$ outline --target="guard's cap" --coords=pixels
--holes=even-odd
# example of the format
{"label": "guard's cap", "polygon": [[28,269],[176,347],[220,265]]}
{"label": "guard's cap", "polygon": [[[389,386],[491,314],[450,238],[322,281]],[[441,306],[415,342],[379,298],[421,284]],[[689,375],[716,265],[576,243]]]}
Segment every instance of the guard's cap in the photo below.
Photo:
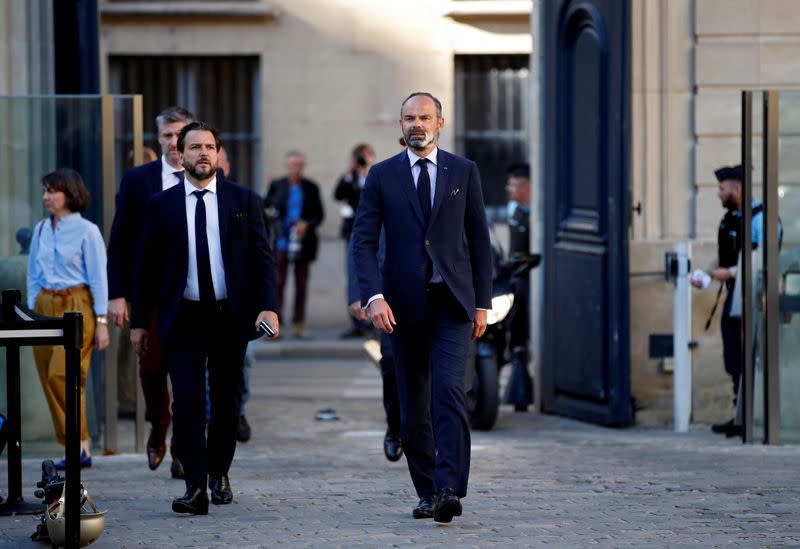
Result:
{"label": "guard's cap", "polygon": [[737,165],[735,166],[725,166],[720,168],[715,171],[715,175],[719,183],[725,180],[735,180],[739,182],[743,182],[743,169],[741,165]]}

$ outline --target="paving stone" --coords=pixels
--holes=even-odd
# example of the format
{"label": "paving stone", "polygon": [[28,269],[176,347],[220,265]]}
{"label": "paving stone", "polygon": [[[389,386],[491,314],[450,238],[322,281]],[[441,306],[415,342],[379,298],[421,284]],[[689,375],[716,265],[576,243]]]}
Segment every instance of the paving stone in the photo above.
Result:
{"label": "paving stone", "polygon": [[[494,432],[474,432],[470,492],[463,502],[465,514],[447,525],[411,518],[411,510],[417,502],[404,461],[389,464],[382,454],[383,412],[378,398],[351,389],[375,383],[380,373],[368,361],[336,355],[299,357],[285,351],[264,354],[251,373],[252,397],[246,412],[254,433],[250,442],[240,445],[230,474],[236,503],[212,507],[206,517],[176,516],[170,509],[171,499],[183,492],[183,483],[169,478],[168,466],[150,473],[144,455],[96,456],[94,467],[83,472],[83,481],[100,507],[108,510],[106,532],[92,547],[132,549],[306,547],[664,547],[791,546],[800,543],[800,446],[748,446],[710,434],[707,426],[694,426],[687,435],[651,428],[607,429],[558,417],[515,413],[504,407]],[[36,521],[31,517],[0,517],[0,549],[42,547],[28,540]],[[23,464],[25,498],[31,501],[41,459],[26,459]],[[316,409],[333,406],[341,419],[332,423],[313,420]],[[6,484],[4,462],[0,466],[0,492]]]}

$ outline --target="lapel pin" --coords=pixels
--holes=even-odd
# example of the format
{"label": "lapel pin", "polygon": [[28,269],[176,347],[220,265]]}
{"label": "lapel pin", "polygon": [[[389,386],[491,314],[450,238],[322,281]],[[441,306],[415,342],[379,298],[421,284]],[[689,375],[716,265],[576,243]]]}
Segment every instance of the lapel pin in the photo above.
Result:
{"label": "lapel pin", "polygon": [[460,187],[455,189],[451,192],[451,196],[455,196],[454,197],[458,195],[460,191]]}

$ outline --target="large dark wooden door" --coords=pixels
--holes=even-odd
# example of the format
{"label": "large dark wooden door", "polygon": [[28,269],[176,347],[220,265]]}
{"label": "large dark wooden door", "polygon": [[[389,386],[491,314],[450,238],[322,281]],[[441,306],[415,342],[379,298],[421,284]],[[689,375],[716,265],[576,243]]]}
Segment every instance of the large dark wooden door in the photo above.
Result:
{"label": "large dark wooden door", "polygon": [[545,239],[544,322],[541,377],[543,410],[605,425],[629,425],[633,420],[630,392],[628,257],[630,102],[630,0],[549,0],[544,3],[545,60],[544,141],[544,235]]}

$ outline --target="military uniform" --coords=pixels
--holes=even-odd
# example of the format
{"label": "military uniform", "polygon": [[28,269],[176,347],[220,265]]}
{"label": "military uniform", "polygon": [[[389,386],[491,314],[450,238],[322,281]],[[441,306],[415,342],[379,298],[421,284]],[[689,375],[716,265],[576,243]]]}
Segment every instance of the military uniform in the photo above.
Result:
{"label": "military uniform", "polygon": [[[512,278],[512,287],[517,305],[514,316],[511,321],[509,346],[512,350],[516,347],[526,347],[529,335],[529,278],[527,273],[522,276]],[[529,206],[519,205],[509,220],[509,259],[513,260],[517,255],[528,255],[530,248],[530,235]]]}
{"label": "military uniform", "polygon": [[[512,277],[511,286],[515,300],[514,314],[510,320],[509,339],[512,361],[512,373],[508,383],[504,397],[504,403],[514,405],[517,410],[524,410],[533,402],[532,393],[532,382],[528,369],[528,353],[530,293],[530,287],[529,276],[527,272],[523,275]],[[519,205],[509,220],[509,259],[513,260],[517,256],[528,256],[530,249],[530,207]]]}
{"label": "military uniform", "polygon": [[[725,370],[732,377],[734,395],[737,395],[742,371],[742,347],[741,316],[731,316],[731,306],[734,294],[735,278],[731,278],[725,282],[726,290],[726,296],[723,308],[720,327],[723,343],[723,355]],[[718,261],[719,267],[730,268],[736,266],[742,247],[742,212],[735,210],[729,210],[721,221],[718,230]],[[758,248],[760,241],[760,228],[763,222],[762,215],[763,205],[755,204],[752,209],[752,224],[759,229],[753,231],[752,246],[754,250]]]}

